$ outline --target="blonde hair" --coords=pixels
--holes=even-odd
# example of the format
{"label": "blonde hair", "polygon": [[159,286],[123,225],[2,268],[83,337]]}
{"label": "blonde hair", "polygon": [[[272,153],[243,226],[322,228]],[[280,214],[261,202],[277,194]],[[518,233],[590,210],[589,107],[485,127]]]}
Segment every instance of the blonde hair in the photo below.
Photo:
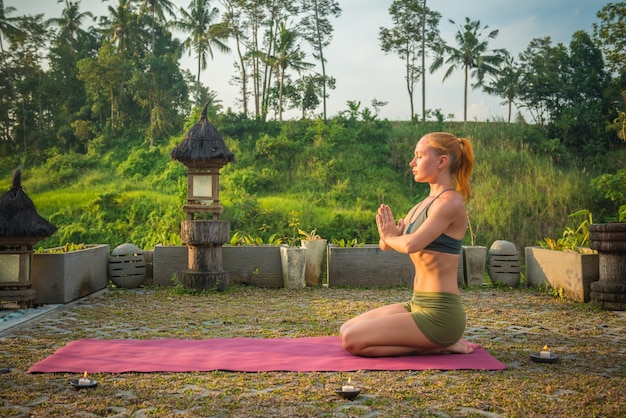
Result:
{"label": "blonde hair", "polygon": [[431,148],[439,155],[448,155],[450,160],[449,164],[450,170],[456,181],[456,189],[462,196],[465,202],[469,201],[471,189],[469,180],[474,161],[474,153],[472,143],[466,138],[458,138],[451,133],[443,132],[434,132],[424,136]]}

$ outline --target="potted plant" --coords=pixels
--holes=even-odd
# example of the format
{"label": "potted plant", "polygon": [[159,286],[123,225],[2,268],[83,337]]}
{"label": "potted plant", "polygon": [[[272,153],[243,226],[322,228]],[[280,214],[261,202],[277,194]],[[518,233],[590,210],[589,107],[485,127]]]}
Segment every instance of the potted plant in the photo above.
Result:
{"label": "potted plant", "polygon": [[475,244],[478,228],[474,229],[470,221],[469,215],[467,215],[469,234],[470,232],[471,245],[462,247],[461,258],[463,264],[462,269],[462,273],[464,277],[464,281],[467,286],[481,286],[484,282],[484,272],[486,263],[487,249],[485,246],[479,246]]}
{"label": "potted plant", "polygon": [[539,246],[525,247],[526,275],[528,284],[533,286],[550,285],[552,288],[562,290],[565,297],[580,302],[586,302],[590,300],[591,283],[599,279],[599,261],[597,252],[589,248],[589,226],[593,223],[592,214],[587,210],[579,210],[568,217],[585,216],[583,220],[576,228],[568,227],[564,230],[562,237],[556,240],[548,237],[541,241]]}
{"label": "potted plant", "polygon": [[303,231],[302,229],[298,229],[301,236],[301,246],[306,249],[305,281],[307,286],[318,286],[322,285],[322,268],[327,245],[327,240],[318,235],[316,229],[314,229],[310,232]]}
{"label": "potted plant", "polygon": [[305,274],[306,268],[306,249],[303,247],[296,247],[296,243],[299,230],[300,221],[299,220],[300,212],[290,211],[289,227],[293,229],[293,234],[291,238],[286,239],[286,243],[280,246],[281,263],[284,283],[284,287],[290,289],[298,289],[306,286]]}
{"label": "potted plant", "polygon": [[108,284],[108,271],[109,245],[103,244],[90,245],[82,244],[68,244],[64,246],[48,249],[39,249],[32,254],[31,271],[32,286],[37,292],[34,304],[64,304],[88,295],[102,289],[106,288]]}

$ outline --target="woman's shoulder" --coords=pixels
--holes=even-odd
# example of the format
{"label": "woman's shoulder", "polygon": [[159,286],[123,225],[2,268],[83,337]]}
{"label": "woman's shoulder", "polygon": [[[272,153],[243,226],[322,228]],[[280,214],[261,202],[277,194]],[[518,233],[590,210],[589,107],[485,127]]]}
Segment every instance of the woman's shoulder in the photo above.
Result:
{"label": "woman's shoulder", "polygon": [[447,215],[457,213],[465,215],[465,203],[460,193],[455,190],[451,190],[447,192],[440,195],[439,198],[434,201],[433,202],[431,209],[433,211],[441,212]]}

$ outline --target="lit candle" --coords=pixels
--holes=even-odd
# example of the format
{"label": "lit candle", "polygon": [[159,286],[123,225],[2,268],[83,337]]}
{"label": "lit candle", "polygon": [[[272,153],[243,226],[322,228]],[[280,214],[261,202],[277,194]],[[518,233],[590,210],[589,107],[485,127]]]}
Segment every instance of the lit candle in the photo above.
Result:
{"label": "lit candle", "polygon": [[543,358],[549,358],[551,357],[551,353],[552,352],[548,351],[548,347],[546,344],[541,352],[540,350],[540,357]]}
{"label": "lit candle", "polygon": [[342,388],[342,392],[345,392],[354,391],[354,386],[350,385],[351,379],[349,378],[347,383],[348,383],[347,385],[343,385]]}
{"label": "lit candle", "polygon": [[85,370],[83,377],[78,380],[78,384],[82,386],[83,385],[89,385],[91,382],[91,380],[87,378],[87,373]]}

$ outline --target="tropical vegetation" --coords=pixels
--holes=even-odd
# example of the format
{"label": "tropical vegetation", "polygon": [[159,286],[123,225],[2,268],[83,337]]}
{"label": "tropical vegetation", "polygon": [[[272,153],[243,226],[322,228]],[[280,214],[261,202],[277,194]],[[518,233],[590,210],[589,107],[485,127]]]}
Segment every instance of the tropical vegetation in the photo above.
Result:
{"label": "tropical vegetation", "polygon": [[[593,34],[575,32],[568,46],[543,38],[534,38],[516,60],[503,50],[492,50],[488,44],[499,32],[469,17],[458,29],[455,45],[446,45],[438,35],[439,14],[421,1],[395,0],[390,10],[394,26],[380,31],[381,49],[401,56],[414,116],[413,84],[427,76],[423,58],[430,53],[438,65],[467,72],[466,84],[502,98],[511,106],[527,110],[533,120],[516,117],[501,121],[455,123],[439,109],[427,110],[422,89],[422,120],[392,121],[378,118],[379,101],[370,108],[352,100],[337,115],[327,116],[325,103],[337,81],[323,69],[325,50],[333,38],[332,20],[342,12],[337,2],[330,0],[273,2],[240,0],[193,0],[183,12],[167,0],[112,0],[104,17],[81,11],[80,2],[60,0],[64,7],[61,17],[44,20],[43,15],[23,16],[0,0],[0,187],[6,189],[16,166],[24,166],[23,184],[42,215],[58,226],[60,231],[40,244],[51,248],[73,242],[121,244],[126,241],[147,248],[159,243],[177,243],[186,191],[185,167],[169,158],[169,152],[198,119],[199,104],[208,104],[209,117],[235,154],[236,162],[222,169],[222,202],[233,233],[267,242],[292,237],[290,213],[299,213],[299,229],[313,230],[330,241],[377,242],[373,216],[380,202],[390,203],[399,217],[427,192],[424,187],[413,183],[406,166],[416,140],[428,131],[445,130],[470,138],[475,143],[477,163],[473,179],[473,197],[467,207],[473,231],[466,241],[487,245],[495,239],[509,239],[521,248],[569,227],[567,215],[581,209],[591,210],[597,221],[614,219],[625,199],[626,153],[623,138],[626,104],[621,98],[626,88],[626,68],[623,63],[625,5],[610,2],[600,10]],[[217,93],[200,82],[201,71],[211,71],[209,60],[214,52],[227,53],[229,47],[235,61],[234,81],[241,92],[240,109],[222,109]],[[185,52],[197,57],[197,73],[182,70],[178,63]],[[285,109],[298,109],[302,120],[282,120]],[[398,36],[409,29],[419,42]]]}

